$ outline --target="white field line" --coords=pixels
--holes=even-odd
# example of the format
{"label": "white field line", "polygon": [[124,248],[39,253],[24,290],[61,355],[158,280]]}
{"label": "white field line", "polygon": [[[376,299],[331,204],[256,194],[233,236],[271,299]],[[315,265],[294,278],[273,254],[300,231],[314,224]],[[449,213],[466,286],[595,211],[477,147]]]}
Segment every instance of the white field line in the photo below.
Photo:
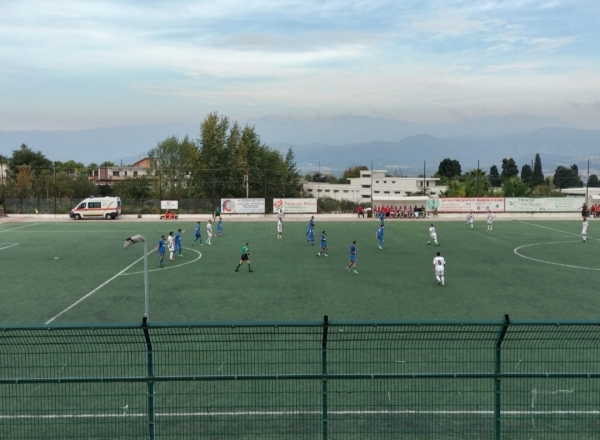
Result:
{"label": "white field line", "polygon": [[521,249],[529,247],[538,246],[558,244],[569,243],[577,243],[580,241],[563,241],[561,242],[549,242],[532,244],[520,246],[514,249],[514,253],[519,256],[526,259],[542,263],[564,267],[571,268],[581,269],[586,270],[600,271],[600,268],[593,268],[581,266],[571,265],[553,262],[548,261],[526,256],[518,252]]}
{"label": "white field line", "polygon": [[[68,307],[63,310],[55,316],[48,320],[45,324],[49,324],[62,315],[92,295],[106,285],[121,275],[132,267],[139,262],[143,260],[145,256],[142,256],[124,269],[100,285]],[[156,250],[154,249],[150,251],[149,250],[148,255]]]}
{"label": "white field line", "polygon": [[[553,231],[576,236],[581,237],[581,234],[568,231],[565,231],[540,225],[533,223],[528,222],[519,220],[519,222],[525,224]],[[599,240],[599,239],[588,236],[587,237],[588,239],[595,240]]]}
{"label": "white field line", "polygon": [[[248,411],[226,412],[207,412],[157,413],[155,417],[233,417],[250,416],[255,417],[284,416],[322,415],[322,411],[298,411]],[[362,411],[356,410],[346,411],[328,411],[328,415],[434,415],[488,415],[492,416],[496,413],[492,410],[366,410]],[[147,417],[148,413],[135,413],[119,412],[121,413],[75,414],[24,414],[0,415],[0,420],[15,419],[81,419],[135,417]],[[600,410],[579,411],[575,410],[527,411],[510,410],[501,412],[502,415],[596,415],[600,415]]]}
{"label": "white field line", "polygon": [[32,223],[26,225],[12,228],[3,230],[0,230],[0,234],[1,233],[7,232],[20,229],[25,228],[32,226],[37,225],[37,223]]}
{"label": "white field line", "polygon": [[0,247],[0,250],[8,249],[9,248],[19,245],[19,243],[9,243],[11,244],[6,244],[2,247]]}
{"label": "white field line", "polygon": [[[194,259],[181,264],[178,264],[173,266],[169,266],[161,268],[148,270],[148,272],[161,271],[163,271],[171,269],[175,269],[181,267],[185,265],[191,264],[197,261],[202,258],[202,256],[201,252],[197,251],[197,250],[184,247],[181,248],[183,249],[187,249],[191,251],[198,253],[198,257]],[[136,271],[138,272],[123,273],[122,276],[126,276],[139,274],[143,274],[145,272],[143,271]]]}

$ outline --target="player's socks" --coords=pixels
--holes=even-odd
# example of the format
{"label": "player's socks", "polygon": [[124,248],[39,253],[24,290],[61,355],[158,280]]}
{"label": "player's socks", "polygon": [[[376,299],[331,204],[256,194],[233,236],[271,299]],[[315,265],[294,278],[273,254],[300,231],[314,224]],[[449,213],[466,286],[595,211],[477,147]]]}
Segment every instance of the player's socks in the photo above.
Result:
{"label": "player's socks", "polygon": [[239,263],[237,267],[237,268],[235,269],[236,273],[241,265]]}
{"label": "player's socks", "polygon": [[248,263],[249,272],[253,272],[251,269],[251,265],[249,264]]}
{"label": "player's socks", "polygon": [[441,284],[443,287],[444,283],[444,276],[441,276]]}
{"label": "player's socks", "polygon": [[321,255],[320,251],[317,255],[318,256],[320,257]]}
{"label": "player's socks", "polygon": [[358,274],[357,270],[355,268],[354,273],[357,274]]}
{"label": "player's socks", "polygon": [[440,276],[437,276],[436,274],[436,278],[439,284],[440,282],[441,284],[441,280]]}

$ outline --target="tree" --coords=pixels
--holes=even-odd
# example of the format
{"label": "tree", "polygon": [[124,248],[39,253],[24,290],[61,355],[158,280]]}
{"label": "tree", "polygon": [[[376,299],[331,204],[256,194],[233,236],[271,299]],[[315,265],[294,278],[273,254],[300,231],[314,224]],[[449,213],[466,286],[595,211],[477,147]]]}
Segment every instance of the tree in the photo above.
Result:
{"label": "tree", "polygon": [[490,183],[493,187],[500,187],[501,185],[501,180],[498,169],[496,165],[493,165],[490,169],[489,175],[489,179]]}
{"label": "tree", "polygon": [[553,180],[554,185],[558,188],[561,189],[572,187],[579,187],[584,186],[579,175],[578,169],[577,165],[573,165],[569,168],[561,165],[556,168]]}
{"label": "tree", "polygon": [[532,186],[543,185],[545,181],[543,173],[541,159],[539,153],[537,153],[535,157],[533,171],[531,181]]}
{"label": "tree", "polygon": [[518,166],[516,164],[513,158],[508,159],[504,158],[502,161],[502,171],[501,176],[503,180],[518,176],[519,172]]}
{"label": "tree", "polygon": [[346,169],[343,173],[342,177],[339,182],[340,183],[351,183],[346,179],[352,178],[356,178],[360,177],[360,171],[365,170],[369,170],[368,166],[360,165],[358,166],[351,166]]}
{"label": "tree", "polygon": [[533,172],[531,166],[527,164],[524,164],[521,170],[521,180],[529,186],[533,185],[532,184],[532,176]]}
{"label": "tree", "polygon": [[588,187],[593,187],[595,188],[600,187],[600,181],[597,175],[595,174],[591,174],[588,180]]}
{"label": "tree", "polygon": [[529,195],[529,189],[526,183],[522,181],[516,177],[511,177],[503,180],[502,185],[502,189],[505,197],[524,197]]}
{"label": "tree", "polygon": [[299,196],[300,192],[300,187],[299,183],[300,179],[300,174],[298,170],[296,165],[295,158],[292,147],[290,147],[286,155],[284,165],[284,173],[283,186],[282,197],[295,197]]}
{"label": "tree", "polygon": [[451,179],[461,175],[461,166],[459,161],[450,159],[451,158],[444,158],[440,163],[438,169],[437,175],[442,178]]}
{"label": "tree", "polygon": [[8,162],[8,173],[10,178],[15,178],[19,166],[25,165],[30,167],[33,174],[37,176],[45,169],[46,170],[52,169],[53,166],[51,161],[44,156],[40,151],[35,152],[29,148],[26,144],[22,144],[18,150],[14,150],[12,156]]}
{"label": "tree", "polygon": [[14,179],[15,189],[16,195],[22,200],[25,198],[29,197],[32,183],[33,172],[31,165],[19,165]]}
{"label": "tree", "polygon": [[164,198],[170,198],[177,199],[189,196],[189,189],[191,185],[190,177],[194,169],[198,166],[199,160],[199,152],[194,142],[190,140],[187,136],[181,141],[176,137],[172,136],[159,143],[156,147],[149,151],[148,156],[151,160],[153,173],[157,176],[159,188],[159,195]]}

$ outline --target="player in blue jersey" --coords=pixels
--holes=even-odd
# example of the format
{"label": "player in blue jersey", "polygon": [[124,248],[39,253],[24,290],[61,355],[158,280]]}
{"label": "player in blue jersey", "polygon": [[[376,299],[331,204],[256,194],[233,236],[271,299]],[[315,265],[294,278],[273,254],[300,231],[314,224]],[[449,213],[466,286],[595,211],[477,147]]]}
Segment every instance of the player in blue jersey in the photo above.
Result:
{"label": "player in blue jersey", "polygon": [[326,238],[326,232],[324,231],[322,231],[320,238],[321,251],[316,255],[321,256],[321,252],[322,254],[323,252],[324,256],[328,257],[328,250]]}
{"label": "player in blue jersey", "polygon": [[165,236],[163,235],[162,234],[161,238],[158,243],[157,252],[159,256],[159,267],[163,268],[163,263],[165,251]]}
{"label": "player in blue jersey", "polygon": [[385,214],[382,209],[381,211],[380,209],[379,216],[380,222],[382,225],[385,224]]}
{"label": "player in blue jersey", "polygon": [[175,235],[175,250],[178,254],[179,257],[182,257],[182,246],[181,242],[182,234],[182,230],[180,229],[178,229],[178,231]]}
{"label": "player in blue jersey", "polygon": [[192,246],[197,240],[199,243],[199,245],[203,245],[202,241],[201,232],[201,223],[202,222],[198,221],[196,226],[195,227],[195,232],[194,230],[195,238],[192,242]]}
{"label": "player in blue jersey", "polygon": [[385,234],[384,230],[385,228],[384,224],[381,224],[377,231],[376,236],[378,238],[379,242],[379,249],[382,250],[383,250],[383,246],[384,242]]}
{"label": "player in blue jersey", "polygon": [[[309,221],[309,225],[307,231],[305,235],[308,237],[311,235],[311,231],[312,232],[314,236],[314,229],[315,225],[314,220],[314,216],[311,216],[310,220]],[[307,239],[307,244],[310,240],[311,239]]]}
{"label": "player in blue jersey", "polygon": [[219,220],[217,224],[217,230],[216,235],[220,237],[222,237],[223,233],[222,224],[222,219],[219,215]]}
{"label": "player in blue jersey", "polygon": [[314,229],[309,229],[308,233],[307,231],[308,236],[307,243],[311,243],[314,247],[315,242],[315,238]]}
{"label": "player in blue jersey", "polygon": [[357,270],[356,269],[356,254],[357,252],[356,241],[353,241],[349,251],[350,253],[350,263],[347,269],[349,272],[353,266],[354,269],[354,274],[358,274]]}

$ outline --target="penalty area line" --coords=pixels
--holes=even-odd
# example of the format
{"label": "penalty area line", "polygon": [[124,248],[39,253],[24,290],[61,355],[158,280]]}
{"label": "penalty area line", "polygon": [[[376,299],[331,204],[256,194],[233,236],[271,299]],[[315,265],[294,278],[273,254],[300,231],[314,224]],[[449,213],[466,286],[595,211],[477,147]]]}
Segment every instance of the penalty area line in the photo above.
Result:
{"label": "penalty area line", "polygon": [[[136,264],[141,261],[146,257],[142,256],[124,269],[100,285],[78,300],[47,321],[45,325],[52,323],[56,319],[83,301],[108,284],[131,268]],[[148,255],[156,250],[154,249],[150,251],[149,250]]]}
{"label": "penalty area line", "polygon": [[0,233],[2,233],[16,230],[32,226],[37,225],[37,223],[31,223],[26,225],[12,228],[4,230],[0,230]]}
{"label": "penalty area line", "polygon": [[[540,225],[537,224],[519,220],[519,222],[525,224],[557,232],[561,232],[562,233],[581,237],[581,234],[576,233],[568,231],[565,231]],[[600,240],[598,239],[593,237],[587,236],[588,239],[595,240]]]}
{"label": "penalty area line", "polygon": [[6,246],[0,247],[0,250],[8,249],[9,248],[19,245],[19,243],[12,243],[8,244],[4,245]]}

